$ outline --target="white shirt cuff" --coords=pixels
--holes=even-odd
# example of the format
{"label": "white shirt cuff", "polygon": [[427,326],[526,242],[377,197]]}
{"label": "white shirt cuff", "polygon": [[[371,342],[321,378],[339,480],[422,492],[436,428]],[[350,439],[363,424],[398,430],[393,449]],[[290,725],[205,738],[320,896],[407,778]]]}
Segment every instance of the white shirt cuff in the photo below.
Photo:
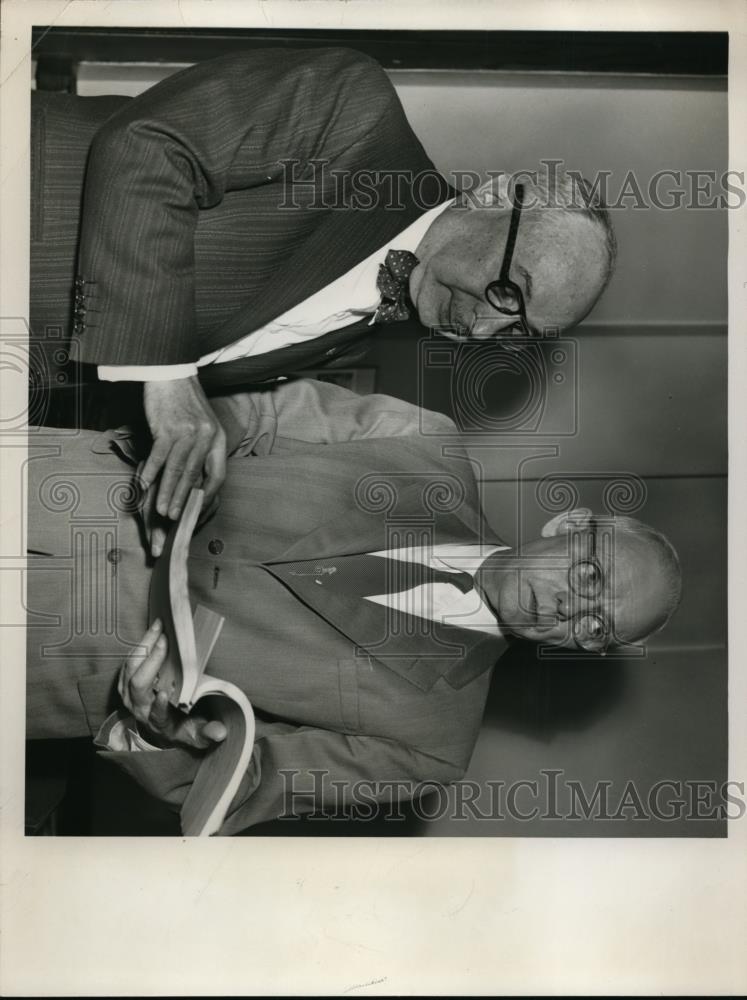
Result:
{"label": "white shirt cuff", "polygon": [[144,366],[116,366],[98,365],[98,375],[101,380],[114,382],[119,381],[171,381],[196,376],[198,371],[196,364],[192,363],[163,366],[154,365]]}
{"label": "white shirt cuff", "polygon": [[128,752],[145,751],[157,751],[161,749],[148,743],[137,730],[136,720],[119,709],[108,716],[94,738],[94,745],[100,748],[112,751]]}

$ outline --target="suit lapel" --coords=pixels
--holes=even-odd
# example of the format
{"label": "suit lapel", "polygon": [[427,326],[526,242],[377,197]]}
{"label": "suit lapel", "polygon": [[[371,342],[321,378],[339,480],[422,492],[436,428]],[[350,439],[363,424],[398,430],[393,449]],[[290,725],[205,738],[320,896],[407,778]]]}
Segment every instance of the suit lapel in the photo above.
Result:
{"label": "suit lapel", "polygon": [[439,678],[445,677],[452,687],[461,688],[495,663],[505,644],[500,637],[474,630],[447,625],[403,613],[354,595],[349,596],[324,586],[325,575],[334,568],[334,558],[308,561],[266,564],[266,568],[292,591],[300,600],[355,643],[356,647],[422,690],[429,690]]}
{"label": "suit lapel", "polygon": [[382,515],[373,517],[357,507],[325,523],[289,547],[282,555],[264,563],[265,568],[288,587],[301,600],[368,654],[422,690],[428,690],[442,676],[455,688],[462,687],[494,664],[505,643],[500,637],[474,630],[444,625],[402,613],[356,596],[349,596],[327,589],[321,581],[334,564],[334,556],[350,555],[419,544],[474,543],[487,540],[480,536],[481,518],[470,508],[439,512],[418,524],[415,512],[420,511],[422,488],[413,484],[402,492],[398,507],[411,513],[410,518],[402,517],[401,530],[393,520],[394,530],[385,535]]}
{"label": "suit lapel", "polygon": [[254,298],[208,336],[204,346],[205,353],[234,342],[266,324],[330,283],[392,239],[429,209],[455,196],[456,192],[431,168],[419,186],[417,202],[411,194],[401,206],[387,208],[391,179],[385,176],[373,193],[375,207],[370,209],[330,209],[308,236],[292,253],[284,265]]}
{"label": "suit lapel", "polygon": [[[309,533],[291,544],[287,549],[271,561],[276,563],[326,558],[337,555],[349,555],[422,544],[445,543],[474,543],[479,541],[483,523],[479,514],[465,504],[454,509],[422,513],[422,484],[411,483],[402,488],[393,511],[382,512],[366,510],[352,500],[344,509]],[[381,474],[382,483],[386,481],[386,474]],[[430,473],[431,480],[437,473]]]}

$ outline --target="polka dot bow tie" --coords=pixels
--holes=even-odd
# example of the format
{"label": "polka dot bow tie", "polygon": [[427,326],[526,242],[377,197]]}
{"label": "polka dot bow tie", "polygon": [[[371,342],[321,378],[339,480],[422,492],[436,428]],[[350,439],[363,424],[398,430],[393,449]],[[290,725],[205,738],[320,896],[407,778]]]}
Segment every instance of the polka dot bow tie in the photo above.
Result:
{"label": "polka dot bow tie", "polygon": [[380,265],[377,280],[377,287],[383,298],[374,315],[374,323],[386,323],[409,319],[412,305],[409,299],[409,288],[408,279],[418,260],[414,254],[408,251],[390,250],[386,256],[385,263]]}

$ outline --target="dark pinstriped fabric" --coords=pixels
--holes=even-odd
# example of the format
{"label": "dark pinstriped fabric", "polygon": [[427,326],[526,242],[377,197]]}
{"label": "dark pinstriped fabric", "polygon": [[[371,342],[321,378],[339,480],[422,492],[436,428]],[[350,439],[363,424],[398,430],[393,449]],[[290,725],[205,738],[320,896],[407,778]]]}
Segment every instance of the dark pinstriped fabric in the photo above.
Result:
{"label": "dark pinstriped fabric", "polygon": [[[109,364],[162,364],[186,362],[239,339],[317,291],[392,238],[425,211],[452,195],[409,128],[395,93],[382,69],[366,57],[346,50],[254,51],[210,61],[174,75],[134,100],[36,94],[34,133],[32,321],[36,333],[51,325],[69,330],[73,308],[82,361]],[[329,359],[371,331],[365,322],[300,346],[202,370],[207,384],[226,385],[263,378]],[[384,175],[409,170],[418,184],[399,183],[400,208],[388,204],[389,179],[368,190],[374,208],[333,208],[335,180],[330,171]],[[294,189],[299,207],[282,207],[289,197],[281,160],[297,159],[296,177],[308,182],[313,178],[312,160],[325,160],[329,169],[315,183]],[[74,256],[80,232],[77,298],[74,294]],[[82,213],[81,190],[86,156],[88,160]]]}
{"label": "dark pinstriped fabric", "polygon": [[65,344],[71,333],[76,258],[85,166],[91,142],[96,131],[115,111],[129,101],[122,97],[91,98],[83,99],[64,94],[33,92],[32,96],[31,141],[31,196],[30,319],[34,338],[41,343],[45,338]]}

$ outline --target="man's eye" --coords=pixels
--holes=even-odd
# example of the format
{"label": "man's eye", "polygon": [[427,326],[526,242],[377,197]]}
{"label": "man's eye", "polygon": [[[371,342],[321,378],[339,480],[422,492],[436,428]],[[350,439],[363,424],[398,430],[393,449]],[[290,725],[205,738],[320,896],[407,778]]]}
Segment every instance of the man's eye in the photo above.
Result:
{"label": "man's eye", "polygon": [[577,620],[575,630],[576,634],[579,639],[592,640],[601,639],[605,637],[607,630],[605,623],[598,617],[594,615],[586,615]]}
{"label": "man's eye", "polygon": [[603,624],[598,620],[589,623],[587,630],[590,637],[595,639],[600,638],[604,635],[605,630]]}
{"label": "man's eye", "polygon": [[576,578],[579,589],[584,593],[589,594],[596,594],[601,587],[602,579],[601,569],[594,563],[590,562],[580,562],[576,568]]}
{"label": "man's eye", "polygon": [[513,310],[519,309],[519,301],[518,296],[511,288],[505,288],[502,294],[502,299],[504,307]]}

